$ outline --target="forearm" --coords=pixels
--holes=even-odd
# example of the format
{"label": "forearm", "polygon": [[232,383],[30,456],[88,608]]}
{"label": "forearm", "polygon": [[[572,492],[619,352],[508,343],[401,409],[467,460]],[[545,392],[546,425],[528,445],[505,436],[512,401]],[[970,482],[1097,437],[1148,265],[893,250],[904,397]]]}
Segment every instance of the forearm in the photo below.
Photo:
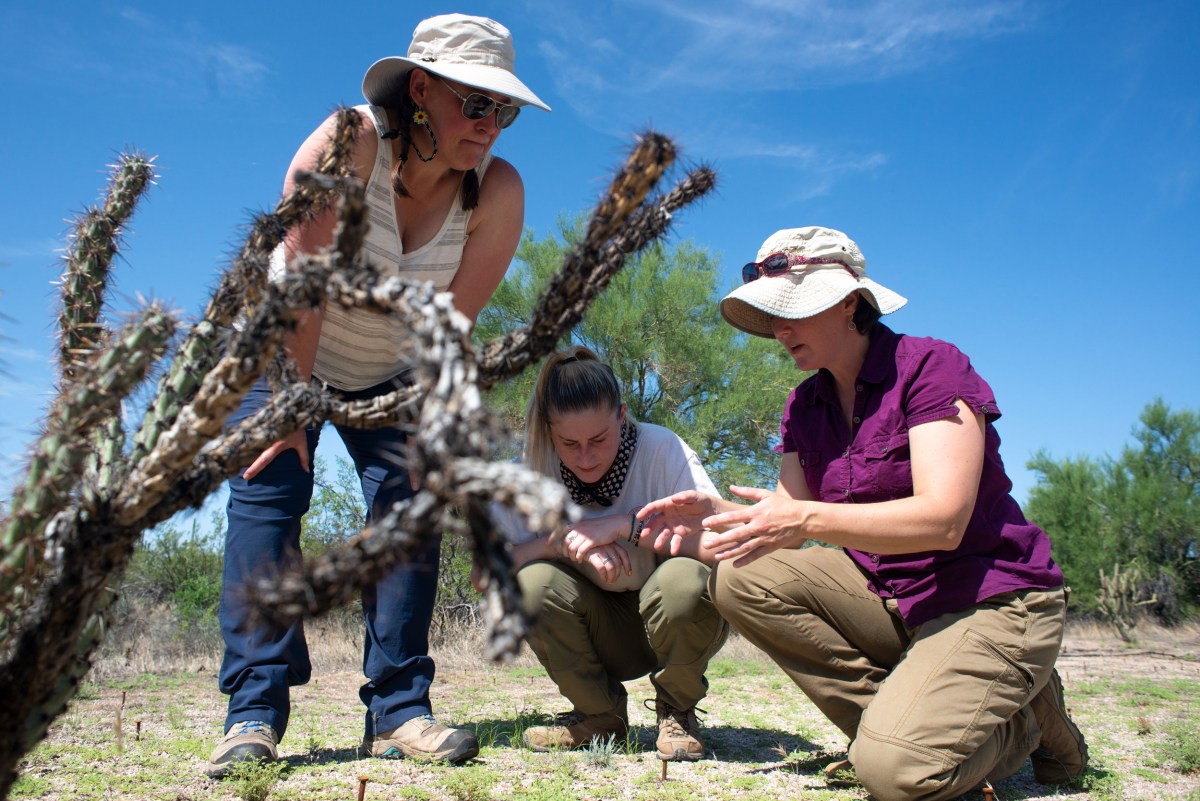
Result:
{"label": "forearm", "polygon": [[322,323],[322,313],[320,309],[303,310],[297,314],[295,327],[285,338],[284,345],[285,351],[290,358],[294,360],[301,375],[305,380],[311,378],[320,339]]}
{"label": "forearm", "polygon": [[962,514],[935,499],[914,496],[880,503],[826,503],[803,500],[789,501],[793,526],[803,538],[877,554],[901,554],[954,549],[961,541],[969,515]]}
{"label": "forearm", "polygon": [[541,537],[537,537],[533,539],[513,546],[511,553],[514,572],[534,561],[552,560],[560,555],[551,544],[549,538]]}

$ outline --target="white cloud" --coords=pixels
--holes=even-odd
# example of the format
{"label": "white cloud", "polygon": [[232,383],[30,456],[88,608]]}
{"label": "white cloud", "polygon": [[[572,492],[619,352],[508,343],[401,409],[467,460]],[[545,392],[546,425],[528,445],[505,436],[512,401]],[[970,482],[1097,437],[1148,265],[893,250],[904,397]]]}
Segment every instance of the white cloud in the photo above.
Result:
{"label": "white cloud", "polygon": [[[753,116],[765,94],[779,95],[783,103],[801,104],[803,95],[833,86],[872,83],[949,60],[975,41],[1008,33],[1024,25],[1029,14],[1022,2],[945,0],[870,0],[855,2],[832,0],[603,0],[593,4],[545,4],[539,52],[550,66],[558,94],[585,123],[597,130],[615,135],[663,119],[690,149],[707,157],[765,160],[782,169],[803,171],[808,192],[824,192],[844,175],[876,169],[888,161],[882,152],[834,153],[826,147],[797,140],[793,128],[756,124],[743,118]],[[540,0],[526,4],[538,9]]]}

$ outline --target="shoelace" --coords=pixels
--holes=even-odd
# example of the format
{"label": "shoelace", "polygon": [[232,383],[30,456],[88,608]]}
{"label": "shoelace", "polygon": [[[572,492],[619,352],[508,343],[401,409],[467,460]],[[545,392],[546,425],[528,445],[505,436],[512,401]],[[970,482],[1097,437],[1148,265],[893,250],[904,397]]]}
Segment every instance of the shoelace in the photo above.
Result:
{"label": "shoelace", "polygon": [[271,734],[271,727],[263,721],[250,720],[237,723],[230,729],[229,735],[240,735],[250,733],[260,733]]}
{"label": "shoelace", "polygon": [[[687,710],[677,709],[668,704],[663,704],[666,713],[659,725],[669,721],[673,729],[673,734],[682,733],[690,734],[699,729],[699,717],[697,713],[707,714],[707,711],[697,706]],[[657,715],[657,702],[651,699],[644,699],[643,706]]]}

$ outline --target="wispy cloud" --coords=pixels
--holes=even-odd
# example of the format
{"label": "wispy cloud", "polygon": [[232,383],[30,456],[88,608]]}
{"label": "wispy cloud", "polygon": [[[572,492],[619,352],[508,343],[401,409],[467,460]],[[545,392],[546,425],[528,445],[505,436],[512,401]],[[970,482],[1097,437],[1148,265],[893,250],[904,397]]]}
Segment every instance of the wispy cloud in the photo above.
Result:
{"label": "wispy cloud", "polygon": [[[616,135],[655,120],[670,120],[691,148],[728,158],[768,160],[783,169],[803,171],[811,192],[823,192],[843,175],[880,168],[888,159],[882,152],[834,153],[826,146],[801,141],[797,131],[739,122],[739,102],[764,93],[779,94],[782,102],[801,102],[804,94],[835,86],[876,82],[944,62],[979,40],[1009,33],[1023,26],[1029,15],[1022,2],[943,0],[870,0],[850,3],[824,0],[611,0],[589,4],[546,4],[539,54],[550,64],[558,95],[592,128]],[[549,0],[533,0],[526,4],[535,8]],[[627,24],[630,17],[642,20],[636,27]]]}
{"label": "wispy cloud", "polygon": [[26,82],[60,85],[64,80],[85,82],[112,92],[147,90],[188,97],[190,102],[214,96],[255,96],[264,84],[270,70],[263,56],[252,49],[213,32],[194,19],[184,24],[168,24],[152,12],[127,7],[116,12],[111,24],[83,30],[66,22],[34,17],[25,24],[45,29],[25,50],[25,62],[4,64],[5,71]]}

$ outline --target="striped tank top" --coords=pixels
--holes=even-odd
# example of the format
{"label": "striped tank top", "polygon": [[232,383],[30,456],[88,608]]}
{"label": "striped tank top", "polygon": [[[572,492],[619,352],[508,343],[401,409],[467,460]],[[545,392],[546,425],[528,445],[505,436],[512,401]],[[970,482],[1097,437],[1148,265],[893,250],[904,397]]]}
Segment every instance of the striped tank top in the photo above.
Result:
{"label": "striped tank top", "polygon": [[[397,223],[391,178],[392,160],[390,141],[380,139],[376,160],[366,190],[369,226],[360,256],[376,267],[382,277],[398,276],[411,281],[430,281],[438,291],[448,289],[461,263],[463,250],[468,238],[467,227],[471,212],[462,208],[460,191],[440,229],[431,240],[416,250],[404,253]],[[325,306],[319,343],[313,370],[314,377],[336,388],[352,391],[372,387],[398,375],[409,366],[402,357],[399,346],[406,328],[393,317],[369,310],[344,308],[335,303]],[[380,135],[388,130],[385,111],[377,106],[359,106],[358,110],[368,113]],[[272,255],[271,275],[281,275],[285,267],[282,244]],[[476,169],[481,184],[492,157],[490,151]]]}

